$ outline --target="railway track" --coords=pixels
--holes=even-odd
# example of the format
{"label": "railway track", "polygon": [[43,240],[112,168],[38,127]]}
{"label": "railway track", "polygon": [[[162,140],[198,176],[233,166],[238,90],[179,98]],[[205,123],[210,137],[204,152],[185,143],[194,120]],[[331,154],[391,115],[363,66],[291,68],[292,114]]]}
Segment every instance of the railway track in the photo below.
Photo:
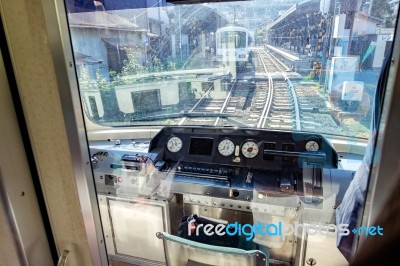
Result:
{"label": "railway track", "polygon": [[[212,114],[218,113],[221,109],[220,105],[223,100],[210,98],[210,94],[214,87],[212,84],[203,95],[196,103],[188,112],[188,114],[203,113],[214,113]],[[192,124],[194,123],[202,125],[207,125],[212,126],[215,122],[215,118],[211,117],[188,118],[184,117],[178,122],[178,125]]]}
{"label": "railway track", "polygon": [[[239,125],[247,127],[265,128],[282,129],[286,130],[301,129],[299,110],[295,91],[291,82],[287,77],[282,67],[273,57],[263,50],[259,49],[257,52],[258,63],[256,67],[258,72],[260,71],[267,74],[268,79],[255,82],[247,80],[235,80],[229,83],[229,90],[223,94],[223,97],[216,92],[214,86],[211,86],[188,112],[190,114],[212,114],[212,116],[183,118],[179,121],[178,125],[195,125],[218,126],[235,126]],[[221,117],[217,116],[221,113]]]}
{"label": "railway track", "polygon": [[[221,114],[221,117],[183,118],[178,125],[191,124],[222,126],[235,126],[238,124],[248,127],[256,127],[262,118],[266,102],[270,96],[269,95],[269,85],[267,81],[256,82],[258,83],[236,80],[230,84],[230,88],[225,98],[221,99],[206,96],[201,98],[189,112],[190,114],[203,113],[210,113],[214,115]],[[209,95],[213,94],[212,89]]]}
{"label": "railway track", "polygon": [[265,108],[265,114],[264,112],[263,117],[258,126],[260,128],[266,128],[290,130],[301,130],[300,115],[296,93],[292,83],[278,62],[269,54],[265,51],[260,49],[258,51],[258,67],[263,69],[265,73],[267,73],[271,86],[270,85],[271,96],[267,102]]}

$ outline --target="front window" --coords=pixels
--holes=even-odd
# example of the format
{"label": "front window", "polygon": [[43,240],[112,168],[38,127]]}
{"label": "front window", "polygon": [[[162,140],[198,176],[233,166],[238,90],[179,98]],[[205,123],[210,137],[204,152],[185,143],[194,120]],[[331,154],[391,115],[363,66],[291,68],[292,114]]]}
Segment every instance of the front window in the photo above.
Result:
{"label": "front window", "polygon": [[[373,99],[382,64],[390,49],[394,32],[395,12],[398,5],[386,1],[382,3],[344,4],[333,1],[319,1],[291,2],[297,9],[276,2],[276,8],[270,9],[271,1],[261,1],[183,5],[175,5],[158,2],[145,1],[141,4],[114,4],[110,1],[99,2],[96,10],[68,6],[68,16],[80,87],[87,116],[95,123],[106,126],[187,125],[204,125],[293,130],[361,138],[368,138]],[[220,30],[240,26],[243,30]],[[233,54],[229,49],[240,49]]]}

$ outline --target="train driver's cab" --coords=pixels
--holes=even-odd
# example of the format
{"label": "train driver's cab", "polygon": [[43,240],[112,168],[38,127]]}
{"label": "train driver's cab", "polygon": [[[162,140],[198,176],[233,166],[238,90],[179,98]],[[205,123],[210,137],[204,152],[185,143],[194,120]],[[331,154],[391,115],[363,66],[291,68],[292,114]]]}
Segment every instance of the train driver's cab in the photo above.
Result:
{"label": "train driver's cab", "polygon": [[[101,10],[67,0],[59,19],[68,23],[60,29],[63,36],[71,41],[71,46],[64,46],[65,57],[73,59],[74,73],[68,73],[75,105],[81,106],[93,175],[86,176],[87,187],[80,187],[81,206],[90,206],[93,215],[86,216],[88,231],[96,230],[93,246],[104,240],[105,245],[91,256],[100,258],[103,265],[347,265],[357,246],[358,240],[371,233],[362,223],[361,210],[365,203],[365,192],[369,177],[366,170],[363,175],[358,169],[369,169],[370,162],[363,157],[375,144],[372,140],[378,124],[374,123],[381,106],[374,104],[381,100],[386,62],[391,53],[396,22],[394,6],[382,13],[373,9],[365,10],[354,1],[354,6],[337,8],[334,1],[309,0],[280,3],[271,0],[198,3],[194,1],[103,1]],[[361,197],[359,209],[347,202],[355,179],[360,180]],[[311,76],[314,61],[320,62],[318,76]],[[368,23],[374,30],[366,33],[362,23]],[[375,238],[383,232],[377,226]],[[378,7],[382,1],[370,2]]]}

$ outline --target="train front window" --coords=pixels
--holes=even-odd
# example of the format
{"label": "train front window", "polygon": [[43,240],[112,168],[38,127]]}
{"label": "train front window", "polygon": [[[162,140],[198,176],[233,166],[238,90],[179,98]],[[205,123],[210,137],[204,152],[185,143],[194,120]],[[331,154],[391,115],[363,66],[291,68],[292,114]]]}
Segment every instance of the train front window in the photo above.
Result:
{"label": "train front window", "polygon": [[398,2],[388,0],[371,2],[359,1],[345,1],[352,4],[341,4],[337,1],[272,1],[266,0],[183,5],[175,5],[161,1],[150,1],[119,3],[110,0],[96,1],[96,5],[85,5],[67,3],[68,19],[81,95],[87,117],[96,124],[115,127],[128,126],[199,125],[244,127],[311,132],[368,139],[373,99],[382,65],[391,48]]}
{"label": "train front window", "polygon": [[[354,246],[336,247],[336,243],[364,234],[364,230],[336,217],[344,209],[339,207],[352,180],[360,176],[356,169],[369,163],[364,157],[366,142],[375,130],[380,99],[375,97],[383,94],[380,79],[389,62],[396,28],[399,1],[333,0],[262,0],[184,4],[180,1],[151,0],[135,1],[99,0],[95,1],[66,1],[67,17],[80,95],[88,132],[90,151],[102,226],[109,260],[113,262],[128,262],[134,265],[313,265],[346,265]],[[338,152],[336,144],[342,142],[350,145]]]}

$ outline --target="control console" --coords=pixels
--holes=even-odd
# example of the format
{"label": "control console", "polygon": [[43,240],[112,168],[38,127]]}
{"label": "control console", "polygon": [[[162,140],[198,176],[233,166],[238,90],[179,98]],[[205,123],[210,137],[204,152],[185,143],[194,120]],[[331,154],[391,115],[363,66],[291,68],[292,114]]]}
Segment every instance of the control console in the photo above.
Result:
{"label": "control console", "polygon": [[328,141],[321,135],[298,132],[287,132],[251,129],[216,128],[198,127],[164,127],[154,138],[147,142],[147,151],[143,153],[143,144],[141,152],[136,152],[133,145],[127,140],[120,142],[105,150],[97,146],[92,148],[92,162],[98,174],[95,180],[105,185],[105,190],[113,188],[112,193],[124,191],[131,193],[133,188],[135,193],[150,196],[155,193],[160,197],[168,197],[170,193],[207,195],[217,197],[247,200],[254,198],[254,191],[262,191],[270,195],[294,195],[298,196],[307,203],[320,203],[323,198],[323,183],[322,178],[324,169],[336,169],[338,161],[337,154]]}

